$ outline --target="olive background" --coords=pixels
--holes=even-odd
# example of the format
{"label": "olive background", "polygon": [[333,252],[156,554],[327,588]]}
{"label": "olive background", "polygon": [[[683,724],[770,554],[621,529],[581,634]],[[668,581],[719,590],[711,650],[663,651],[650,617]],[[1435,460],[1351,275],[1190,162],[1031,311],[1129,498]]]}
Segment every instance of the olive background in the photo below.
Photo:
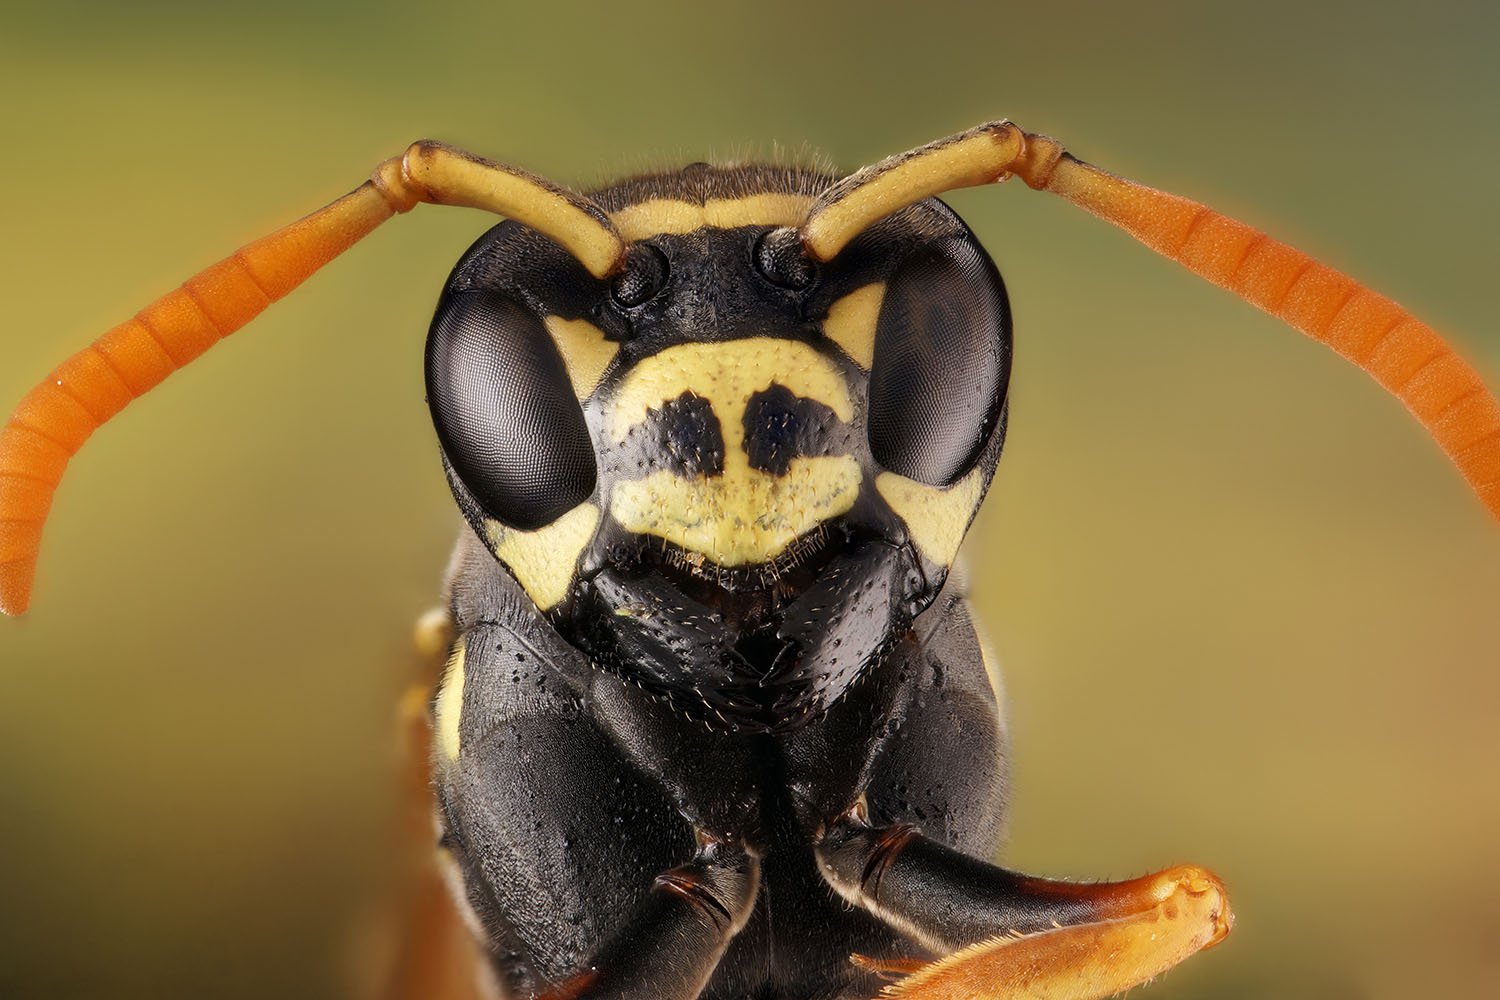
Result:
{"label": "olive background", "polygon": [[[1500,934],[1500,532],[1402,407],[1337,357],[1067,205],[1014,185],[951,194],[1006,275],[1018,323],[1010,442],[967,553],[978,608],[1005,674],[1016,765],[1007,865],[1078,878],[1126,877],[1189,859],[1227,879],[1240,923],[1227,943],[1134,995],[1157,998],[1493,996]],[[576,186],[695,159],[822,154],[845,169],[1001,115],[1063,139],[1079,156],[1258,224],[1392,295],[1444,331],[1500,387],[1494,268],[1499,255],[1500,13],[1483,3],[808,4],[397,4],[16,3],[1,13],[0,404],[7,407],[63,357],[205,264],[357,185],[374,164],[419,136],[437,137]],[[425,208],[387,225],[249,328],[140,401],[88,445],[59,491],[30,616],[0,623],[0,997],[344,997],[378,968],[391,825],[394,703],[416,668],[410,623],[432,603],[458,521],[442,478],[420,381],[424,331],[448,267],[492,220],[474,212]]]}

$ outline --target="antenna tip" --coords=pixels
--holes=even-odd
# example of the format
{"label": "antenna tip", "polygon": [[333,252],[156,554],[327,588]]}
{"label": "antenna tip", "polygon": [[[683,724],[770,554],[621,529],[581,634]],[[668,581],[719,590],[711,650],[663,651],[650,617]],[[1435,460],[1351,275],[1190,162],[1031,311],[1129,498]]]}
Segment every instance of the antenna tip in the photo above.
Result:
{"label": "antenna tip", "polygon": [[36,566],[35,559],[20,559],[0,565],[0,613],[9,616],[20,616],[28,610]]}

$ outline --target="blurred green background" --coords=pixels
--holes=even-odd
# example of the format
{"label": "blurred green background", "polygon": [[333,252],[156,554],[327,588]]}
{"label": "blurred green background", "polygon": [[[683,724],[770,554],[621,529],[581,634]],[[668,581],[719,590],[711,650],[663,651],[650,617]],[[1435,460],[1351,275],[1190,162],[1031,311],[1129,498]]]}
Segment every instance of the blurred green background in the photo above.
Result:
{"label": "blurred green background", "polygon": [[[1010,444],[968,553],[978,605],[1006,673],[1017,768],[1008,864],[1044,874],[1116,878],[1191,859],[1228,879],[1240,921],[1231,940],[1138,995],[1161,998],[1493,996],[1500,974],[1500,726],[1500,532],[1401,407],[1337,358],[1064,204],[1014,186],[952,195],[1006,274],[1019,324]],[[1453,339],[1500,386],[1494,264],[1499,256],[1500,13],[1481,3],[1031,4],[571,4],[320,4],[10,3],[0,28],[3,220],[0,397],[6,407],[68,353],[230,249],[342,193],[414,137],[435,136],[578,186],[692,159],[815,148],[849,167],[997,116],[1061,137],[1083,158],[1256,222],[1398,298]],[[491,221],[474,213],[425,209],[386,227],[253,326],[136,405],[87,447],[57,498],[32,615],[0,628],[0,997],[346,996],[387,868],[394,702],[413,669],[411,621],[432,603],[456,526],[422,397],[421,350],[430,311],[452,260]]]}

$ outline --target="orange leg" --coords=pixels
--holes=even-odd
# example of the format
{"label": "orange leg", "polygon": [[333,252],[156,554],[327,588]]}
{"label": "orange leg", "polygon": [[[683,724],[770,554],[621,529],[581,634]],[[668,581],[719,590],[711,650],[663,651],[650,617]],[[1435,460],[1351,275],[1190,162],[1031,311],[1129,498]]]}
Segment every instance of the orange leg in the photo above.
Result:
{"label": "orange leg", "polygon": [[1151,980],[1195,952],[1215,944],[1228,932],[1230,918],[1222,888],[1214,877],[1198,869],[1176,869],[1132,883],[1096,887],[1105,892],[1128,890],[1127,899],[1134,909],[1115,918],[1062,927],[1021,937],[996,936],[954,953],[889,986],[883,995],[918,1000],[999,1000],[1024,997],[1033,1000],[1089,1000],[1111,996]]}
{"label": "orange leg", "polygon": [[1184,866],[1121,883],[1082,884],[1038,879],[1006,871],[929,841],[909,825],[871,828],[854,819],[836,826],[817,846],[824,876],[844,899],[869,911],[944,958],[925,964],[855,959],[867,968],[905,976],[885,989],[884,994],[921,1000],[1090,1000],[1114,995],[1161,974],[1189,956],[1222,940],[1233,921],[1220,880],[1202,869]]}
{"label": "orange leg", "polygon": [[400,702],[398,722],[404,783],[400,818],[401,858],[404,864],[400,895],[400,930],[390,977],[380,994],[384,1000],[486,1000],[494,996],[484,956],[462,914],[447,877],[443,852],[437,847],[430,770],[431,727],[429,701],[452,640],[450,619],[440,610],[423,617],[417,628],[416,643],[424,661],[424,677],[413,683]]}

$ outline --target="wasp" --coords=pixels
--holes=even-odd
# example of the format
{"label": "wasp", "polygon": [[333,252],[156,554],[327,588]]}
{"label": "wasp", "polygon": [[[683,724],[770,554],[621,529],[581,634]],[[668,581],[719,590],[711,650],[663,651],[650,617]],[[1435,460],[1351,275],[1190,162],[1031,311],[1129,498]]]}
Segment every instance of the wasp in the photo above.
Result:
{"label": "wasp", "polygon": [[1500,516],[1500,402],[1435,332],[1388,299],[1284,244],[1195,202],[1129,182],[1067,154],[1057,141],[999,120],[840,176],[781,166],[695,164],[582,194],[435,142],[417,142],[346,197],[211,266],[65,362],[23,400],[0,435],[0,609],[26,610],[46,511],[68,462],[94,429],[390,218],[425,203],[475,207],[505,217],[461,256],[442,292],[426,343],[426,390],[445,472],[464,521],[437,626],[447,655],[430,699],[431,786],[440,835],[437,855],[485,952],[487,975],[504,995],[552,1000],[585,998],[1106,997],[1148,980],[1224,938],[1233,923],[1225,886],[1207,869],[1184,865],[1131,881],[1086,884],[1033,877],[992,865],[1004,813],[1007,753],[992,674],[952,567],[1002,454],[1012,356],[1012,316],[1000,273],[967,226],[937,195],[1010,178],[1068,200],[1335,349],[1404,401],[1492,511]]}

